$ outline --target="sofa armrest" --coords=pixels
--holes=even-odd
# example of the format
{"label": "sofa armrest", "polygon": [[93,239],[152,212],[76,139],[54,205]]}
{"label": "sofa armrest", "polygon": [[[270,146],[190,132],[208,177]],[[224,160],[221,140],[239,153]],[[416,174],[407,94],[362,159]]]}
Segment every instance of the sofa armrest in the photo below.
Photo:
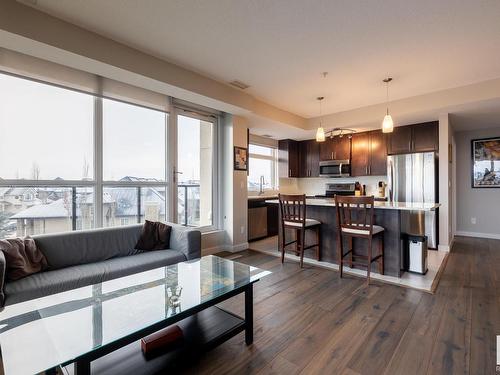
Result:
{"label": "sofa armrest", "polygon": [[0,251],[0,308],[4,306],[5,302],[4,286],[5,282],[6,274],[6,260],[3,251]]}
{"label": "sofa armrest", "polygon": [[170,248],[176,250],[181,251],[186,256],[187,260],[196,259],[201,257],[201,231],[189,228],[177,224],[167,223],[173,227],[172,228],[170,239]]}

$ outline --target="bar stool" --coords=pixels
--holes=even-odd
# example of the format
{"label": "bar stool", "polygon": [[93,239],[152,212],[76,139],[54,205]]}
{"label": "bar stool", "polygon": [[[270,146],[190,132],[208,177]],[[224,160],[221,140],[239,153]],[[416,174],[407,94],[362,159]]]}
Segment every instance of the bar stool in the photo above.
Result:
{"label": "bar stool", "polygon": [[[303,258],[305,249],[316,247],[316,257],[319,262],[320,258],[321,244],[320,230],[321,222],[311,219],[306,218],[306,195],[288,195],[278,194],[279,201],[281,226],[281,233],[282,237],[280,242],[281,262],[284,263],[285,248],[290,245],[295,243],[295,251],[297,255],[300,254],[300,267],[303,268]],[[306,230],[314,230],[316,234],[316,243],[305,247],[305,238]],[[291,229],[295,231],[296,235],[296,239],[286,243],[285,229]]]}
{"label": "bar stool", "polygon": [[[337,219],[339,258],[340,276],[343,277],[343,264],[347,262],[352,269],[354,264],[367,267],[367,284],[370,284],[370,278],[371,264],[377,261],[380,275],[384,275],[384,228],[377,225],[373,225],[374,217],[374,196],[366,197],[342,196],[336,195],[335,200]],[[368,240],[367,255],[355,254],[353,247],[353,238],[360,238]],[[372,258],[372,239],[377,236],[379,240],[379,250],[377,255]],[[350,249],[344,253],[344,238],[348,239]],[[349,260],[343,259],[349,255]],[[360,259],[361,261],[355,260]]]}

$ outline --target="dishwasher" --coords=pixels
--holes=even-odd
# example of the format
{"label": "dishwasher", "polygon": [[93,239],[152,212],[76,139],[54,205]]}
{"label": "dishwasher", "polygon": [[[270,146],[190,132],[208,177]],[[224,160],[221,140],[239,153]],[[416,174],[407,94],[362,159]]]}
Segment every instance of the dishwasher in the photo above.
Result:
{"label": "dishwasher", "polygon": [[268,214],[268,208],[265,202],[252,202],[248,209],[248,240],[250,241],[261,238],[267,237],[268,233],[268,224],[267,220]]}

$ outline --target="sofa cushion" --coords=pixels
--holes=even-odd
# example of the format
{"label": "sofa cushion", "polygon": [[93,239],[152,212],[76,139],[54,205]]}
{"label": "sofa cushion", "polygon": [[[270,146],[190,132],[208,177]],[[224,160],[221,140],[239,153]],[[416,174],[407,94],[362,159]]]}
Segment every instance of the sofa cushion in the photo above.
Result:
{"label": "sofa cushion", "polygon": [[54,270],[72,266],[98,262],[113,258],[138,254],[141,251],[134,248],[139,238],[142,228],[142,223],[137,225],[69,232],[63,233],[33,236],[37,245],[43,253],[47,259],[50,270]]}
{"label": "sofa cushion", "polygon": [[19,280],[6,283],[4,287],[6,298],[5,303],[8,305],[48,295],[65,291],[140,272],[185,261],[186,258],[184,254],[175,250],[169,249],[142,253],[131,256],[110,259],[102,262],[79,265],[56,270],[39,273],[29,276]]}
{"label": "sofa cushion", "polygon": [[154,222],[146,220],[143,226],[140,237],[135,247],[136,249],[143,250],[156,250],[167,249],[170,247],[169,245],[172,227],[164,223],[160,222]]}

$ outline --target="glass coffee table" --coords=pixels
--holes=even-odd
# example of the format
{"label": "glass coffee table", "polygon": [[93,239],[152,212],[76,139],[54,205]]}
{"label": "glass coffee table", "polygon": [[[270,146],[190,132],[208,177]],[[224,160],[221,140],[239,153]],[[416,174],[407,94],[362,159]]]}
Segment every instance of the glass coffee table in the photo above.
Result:
{"label": "glass coffee table", "polygon": [[[44,371],[56,373],[56,369],[74,363],[74,372],[78,374],[101,373],[96,366],[109,366],[115,355],[117,373],[123,372],[119,365],[128,359],[127,370],[131,370],[130,358],[139,358],[141,369],[146,369],[148,362],[141,353],[139,342],[141,338],[173,324],[178,324],[185,334],[184,341],[196,348],[209,349],[244,331],[246,344],[251,344],[253,340],[253,283],[271,272],[215,256],[207,256],[197,260],[184,262],[24,302],[5,307],[0,313],[0,336],[1,364],[5,375],[18,375],[39,373]],[[245,293],[245,316],[243,318],[214,305],[241,293]],[[160,365],[167,363],[169,355],[177,359],[175,351],[162,357]],[[159,360],[150,362],[158,366]],[[186,347],[178,349],[181,353]]]}

